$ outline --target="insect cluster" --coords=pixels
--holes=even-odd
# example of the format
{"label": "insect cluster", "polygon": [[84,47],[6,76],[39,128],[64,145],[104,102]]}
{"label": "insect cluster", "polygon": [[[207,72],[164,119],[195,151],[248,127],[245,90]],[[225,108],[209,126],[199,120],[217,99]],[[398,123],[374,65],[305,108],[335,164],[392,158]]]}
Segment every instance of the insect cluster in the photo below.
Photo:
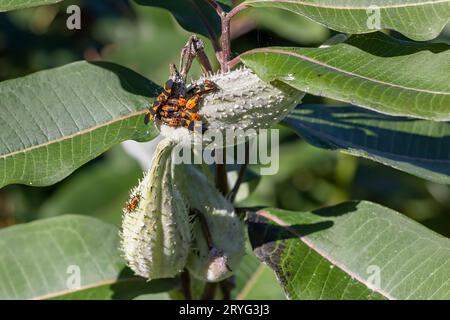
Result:
{"label": "insect cluster", "polygon": [[[156,100],[146,113],[144,121],[147,125],[151,120],[160,125],[161,135],[165,137],[158,145],[151,166],[137,186],[131,191],[131,198],[124,209],[121,237],[124,256],[131,269],[138,275],[151,279],[173,277],[185,270],[200,281],[217,282],[231,276],[245,252],[245,240],[244,229],[232,203],[215,188],[214,183],[201,169],[193,164],[178,164],[172,157],[172,153],[178,145],[190,144],[198,137],[201,144],[209,143],[207,135],[186,134],[186,130],[196,133],[203,120],[210,131],[224,134],[228,129],[237,130],[268,128],[279,121],[298,104],[304,94],[287,85],[265,83],[248,68],[240,68],[224,73],[213,74],[203,53],[200,41],[194,37],[190,40],[183,50],[179,73],[174,64],[170,64],[170,76]],[[204,77],[191,87],[186,85],[186,76],[194,57],[199,59],[206,71]]]}
{"label": "insect cluster", "polygon": [[208,80],[204,80],[203,83],[192,86],[183,91],[184,83],[178,83],[171,79],[169,79],[165,84],[163,90],[154,102],[152,107],[147,111],[144,120],[145,124],[148,124],[150,120],[156,121],[160,121],[165,124],[172,127],[184,127],[192,131],[198,126],[200,125],[201,117],[198,113],[199,103],[204,95],[218,91],[217,85],[213,82]]}

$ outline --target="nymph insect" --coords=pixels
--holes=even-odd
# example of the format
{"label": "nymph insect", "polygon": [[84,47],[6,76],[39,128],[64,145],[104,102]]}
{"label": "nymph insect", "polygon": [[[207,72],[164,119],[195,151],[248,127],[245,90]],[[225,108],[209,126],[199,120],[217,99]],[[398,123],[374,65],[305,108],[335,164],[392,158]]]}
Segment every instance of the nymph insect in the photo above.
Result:
{"label": "nymph insect", "polygon": [[139,205],[141,198],[142,198],[140,194],[134,194],[131,199],[130,198],[126,205],[126,209],[127,213],[130,213],[135,211]]}
{"label": "nymph insect", "polygon": [[169,79],[165,84],[163,90],[163,92],[158,96],[153,105],[146,113],[144,121],[145,124],[148,124],[150,120],[153,120],[154,118],[158,118],[160,109],[163,105],[165,105],[167,101],[170,97],[172,93],[172,89],[174,84],[173,80]]}
{"label": "nymph insect", "polygon": [[199,60],[204,72],[207,73],[212,71],[209,61],[204,51],[204,46],[202,41],[193,35],[188,41],[181,53],[180,67],[181,72],[179,72],[174,64],[170,65],[171,78],[165,84],[163,90],[149,109],[145,115],[144,123],[148,124],[150,120],[159,121],[166,125],[173,127],[184,127],[192,131],[195,129],[195,123],[200,122],[202,117],[198,114],[198,108],[202,97],[207,94],[217,91],[218,87],[215,83],[209,80],[204,80],[203,83],[186,88],[185,84],[187,75],[192,63],[195,58]]}
{"label": "nymph insect", "polygon": [[218,90],[217,86],[213,81],[206,80],[201,84],[193,86],[186,90],[186,97],[180,94],[176,98],[173,90],[174,83],[171,79],[165,83],[164,91],[159,95],[152,108],[147,111],[144,121],[147,124],[151,120],[159,119],[165,124],[174,127],[184,127],[190,130],[194,130],[194,123],[200,121],[201,121],[201,116],[197,113],[199,104],[203,95],[209,94]]}

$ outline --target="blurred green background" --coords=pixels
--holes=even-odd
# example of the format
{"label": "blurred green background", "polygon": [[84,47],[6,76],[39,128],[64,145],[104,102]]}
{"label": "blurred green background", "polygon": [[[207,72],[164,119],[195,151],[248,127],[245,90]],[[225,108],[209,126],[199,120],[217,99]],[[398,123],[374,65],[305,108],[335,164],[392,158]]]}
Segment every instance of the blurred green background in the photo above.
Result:
{"label": "blurred green background", "polygon": [[[0,81],[26,75],[39,70],[55,67],[78,60],[106,60],[118,63],[132,69],[161,84],[168,78],[168,63],[178,63],[180,50],[191,34],[182,29],[169,13],[162,9],[140,6],[131,1],[121,0],[86,1],[66,1],[61,4],[0,14]],[[352,199],[362,199],[376,202],[401,212],[443,235],[450,237],[450,190],[448,186],[431,183],[370,161],[312,147],[304,142],[288,129],[281,127],[280,171],[277,175],[261,177],[258,184],[245,185],[244,189],[251,190],[250,196],[238,204],[243,206],[264,205],[299,211],[304,211]],[[130,189],[143,174],[139,163],[128,155],[120,145],[85,165],[63,181],[53,186],[41,188],[13,185],[0,189],[0,227],[67,213],[91,215],[115,224],[120,224],[122,207],[126,200]],[[234,55],[256,47],[277,46],[318,46],[335,33],[326,28],[288,12],[252,9],[232,21],[232,48]],[[247,298],[283,298],[272,273],[264,267],[258,267],[259,280],[242,293]],[[66,26],[66,7],[71,4],[78,4],[82,10],[82,30],[68,30]],[[339,103],[307,95],[303,101],[310,103]],[[450,27],[448,26],[436,41],[450,43]],[[250,273],[255,272],[255,261],[251,260],[242,265]],[[208,40],[204,39],[210,59],[214,57]],[[199,76],[199,67],[195,65],[191,77]]]}

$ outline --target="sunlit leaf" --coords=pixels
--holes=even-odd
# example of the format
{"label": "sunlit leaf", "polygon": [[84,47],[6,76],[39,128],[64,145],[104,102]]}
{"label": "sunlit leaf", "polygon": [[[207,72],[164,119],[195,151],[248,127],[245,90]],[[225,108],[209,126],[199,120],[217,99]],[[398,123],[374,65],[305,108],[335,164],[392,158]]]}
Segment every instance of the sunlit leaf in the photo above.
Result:
{"label": "sunlit leaf", "polygon": [[0,12],[14,10],[27,8],[39,6],[44,5],[48,5],[57,3],[63,1],[61,0],[0,0]]}
{"label": "sunlit leaf", "polygon": [[393,39],[379,33],[369,35],[352,37],[347,42],[319,48],[285,48],[279,47],[256,49],[243,54],[241,58],[246,65],[251,68],[265,81],[282,81],[298,89],[314,95],[327,97],[346,102],[387,114],[414,117],[442,121],[450,121],[450,82],[448,78],[450,71],[450,52],[448,45],[436,44],[419,44]]}
{"label": "sunlit leaf", "polygon": [[255,254],[276,272],[278,278],[288,297],[295,299],[450,299],[450,284],[448,274],[450,266],[450,240],[431,231],[414,221],[390,209],[368,202],[348,202],[342,204],[317,210],[312,212],[292,212],[275,209],[265,209],[249,215],[249,234]]}
{"label": "sunlit leaf", "polygon": [[78,62],[58,68],[40,72],[21,78],[5,81],[0,83],[0,160],[0,187],[12,183],[19,183],[39,186],[52,184],[62,179],[88,161],[96,157],[117,143],[130,139],[142,141],[152,139],[156,134],[156,129],[151,125],[146,127],[143,122],[143,114],[150,97],[158,95],[158,86],[145,78],[125,68],[111,63],[101,62],[96,63]]}
{"label": "sunlit leaf", "polygon": [[0,230],[0,299],[130,299],[143,294],[154,293],[169,290],[178,284],[175,280],[161,280],[149,282],[142,278],[133,276],[131,270],[127,269],[119,251],[119,237],[117,228],[93,218],[82,216],[68,215],[11,227]]}
{"label": "sunlit leaf", "polygon": [[375,1],[369,0],[246,0],[245,4],[256,7],[277,8],[285,9],[312,19],[332,29],[347,33],[365,33],[374,31],[378,29],[391,29],[399,32],[414,40],[429,40],[435,38],[450,19],[450,0],[434,0],[429,1],[417,0],[379,0]]}

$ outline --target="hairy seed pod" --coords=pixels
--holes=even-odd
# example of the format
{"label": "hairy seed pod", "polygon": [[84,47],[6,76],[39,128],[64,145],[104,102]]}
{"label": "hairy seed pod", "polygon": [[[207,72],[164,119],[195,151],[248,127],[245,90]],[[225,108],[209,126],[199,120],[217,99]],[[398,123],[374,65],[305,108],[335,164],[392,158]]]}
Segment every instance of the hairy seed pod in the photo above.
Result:
{"label": "hairy seed pod", "polygon": [[[178,274],[185,266],[189,252],[191,240],[191,227],[189,223],[188,207],[174,179],[175,167],[172,161],[172,151],[175,144],[170,139],[165,139],[158,144],[151,167],[137,187],[132,191],[131,198],[124,210],[122,225],[122,250],[130,268],[137,274],[148,279],[152,279],[172,277]],[[140,200],[136,203],[137,195]]]}
{"label": "hairy seed pod", "polygon": [[193,238],[192,249],[188,259],[187,267],[193,276],[201,280],[212,282],[220,281],[232,275],[244,254],[244,233],[242,224],[235,212],[232,204],[227,200],[220,193],[208,180],[204,174],[192,165],[179,165],[180,173],[178,177],[182,185],[181,190],[189,200],[189,204],[192,209]]}
{"label": "hairy seed pod", "polygon": [[[212,132],[223,134],[228,129],[236,130],[261,129],[269,128],[283,119],[296,105],[300,103],[304,93],[295,89],[290,86],[280,82],[272,84],[263,81],[249,69],[244,67],[225,73],[219,73],[201,78],[195,83],[201,83],[206,79],[214,82],[220,88],[217,92],[204,95],[198,112],[202,119],[202,126]],[[201,143],[200,138],[185,128],[175,128],[164,125],[160,126],[161,134],[184,144],[196,143]],[[210,141],[206,136],[202,143],[207,145]]]}

